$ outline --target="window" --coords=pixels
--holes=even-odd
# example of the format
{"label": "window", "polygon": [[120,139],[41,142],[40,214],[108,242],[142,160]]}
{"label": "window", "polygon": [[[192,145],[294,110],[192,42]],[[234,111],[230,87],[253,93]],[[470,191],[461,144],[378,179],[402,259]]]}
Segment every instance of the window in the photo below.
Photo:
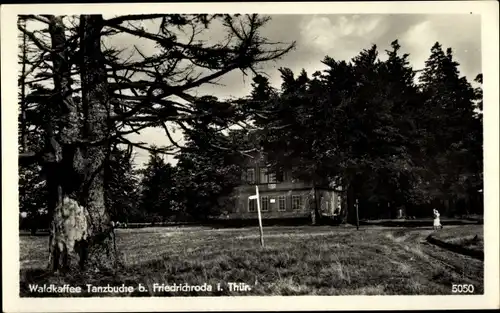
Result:
{"label": "window", "polygon": [[278,199],[278,210],[281,211],[286,211],[286,200],[285,196],[279,196]]}
{"label": "window", "polygon": [[260,168],[260,183],[263,184],[268,183],[268,178],[267,169],[265,168]]}
{"label": "window", "polygon": [[336,207],[334,213],[335,214],[337,215],[340,214],[341,207],[341,203],[342,199],[340,195],[338,195],[336,199]]}
{"label": "window", "polygon": [[292,198],[292,209],[295,210],[300,210],[300,209],[302,206],[302,197],[299,195],[293,195]]}
{"label": "window", "polygon": [[250,184],[255,184],[255,170],[254,168],[250,168],[246,170],[246,182]]}
{"label": "window", "polygon": [[267,196],[262,196],[261,199],[261,211],[268,211],[269,209],[269,201]]}
{"label": "window", "polygon": [[276,183],[276,175],[275,173],[272,173],[268,174],[268,183]]}
{"label": "window", "polygon": [[[267,168],[260,168],[260,183],[262,184],[266,184],[270,183],[272,184],[277,183],[278,179],[277,178],[277,174],[273,172],[272,172]],[[282,174],[280,179],[279,177],[279,181],[283,181]]]}
{"label": "window", "polygon": [[249,199],[248,206],[248,211],[251,212],[256,212],[257,210],[257,204],[256,199]]}
{"label": "window", "polygon": [[331,208],[330,207],[330,202],[331,201],[327,200],[325,202],[325,210],[323,211],[328,212],[330,212]]}

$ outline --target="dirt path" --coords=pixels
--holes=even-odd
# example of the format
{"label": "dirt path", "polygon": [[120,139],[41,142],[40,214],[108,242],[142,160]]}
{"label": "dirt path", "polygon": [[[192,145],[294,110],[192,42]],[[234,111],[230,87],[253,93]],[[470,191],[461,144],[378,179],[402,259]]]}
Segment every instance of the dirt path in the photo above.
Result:
{"label": "dirt path", "polygon": [[[403,229],[393,231],[390,233],[395,243],[405,250],[414,254],[420,261],[412,265],[419,268],[421,273],[425,273],[431,270],[434,282],[442,284],[449,284],[451,289],[451,284],[473,284],[477,293],[483,293],[484,272],[483,270],[484,264],[481,260],[447,250],[427,242],[426,238],[435,231],[431,229]],[[451,227],[460,227],[458,226],[448,226]]]}

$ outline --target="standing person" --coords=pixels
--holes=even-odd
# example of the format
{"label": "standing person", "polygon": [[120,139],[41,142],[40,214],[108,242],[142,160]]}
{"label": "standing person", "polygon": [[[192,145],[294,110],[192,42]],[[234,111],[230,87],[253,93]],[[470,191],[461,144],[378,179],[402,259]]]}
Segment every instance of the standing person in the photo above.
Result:
{"label": "standing person", "polygon": [[433,225],[435,230],[439,229],[440,228],[442,229],[443,227],[440,222],[440,215],[437,209],[433,209],[434,220]]}

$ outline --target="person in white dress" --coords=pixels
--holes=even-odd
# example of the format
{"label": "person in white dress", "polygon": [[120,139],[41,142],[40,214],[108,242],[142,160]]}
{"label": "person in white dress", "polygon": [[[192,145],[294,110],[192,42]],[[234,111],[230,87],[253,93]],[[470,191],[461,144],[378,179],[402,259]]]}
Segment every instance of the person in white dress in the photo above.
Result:
{"label": "person in white dress", "polygon": [[440,222],[440,215],[437,209],[435,209],[433,210],[434,220],[433,225],[435,230],[442,228],[444,228],[443,227]]}

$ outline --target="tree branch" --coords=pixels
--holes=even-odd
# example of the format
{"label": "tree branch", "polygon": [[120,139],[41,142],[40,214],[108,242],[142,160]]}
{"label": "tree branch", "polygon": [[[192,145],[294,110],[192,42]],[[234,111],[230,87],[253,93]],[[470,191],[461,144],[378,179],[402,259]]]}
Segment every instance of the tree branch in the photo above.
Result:
{"label": "tree branch", "polygon": [[126,21],[138,21],[143,20],[160,18],[167,17],[170,15],[168,14],[136,14],[138,15],[131,14],[133,15],[129,15],[119,16],[117,17],[104,20],[104,25],[109,26],[117,25],[122,23]]}
{"label": "tree branch", "polygon": [[210,52],[214,52],[221,53],[219,52],[233,53],[236,51],[232,49],[222,49],[222,51],[220,47],[205,47],[193,45],[184,44],[175,41],[171,38],[151,33],[147,32],[143,30],[135,29],[131,29],[115,24],[107,26],[115,28],[125,33],[155,41],[160,44],[167,46],[174,46],[192,50]]}
{"label": "tree branch", "polygon": [[53,52],[53,50],[47,46],[34,35],[34,33],[27,30],[25,28],[18,24],[18,29],[28,36],[35,45],[40,49],[46,52]]}
{"label": "tree branch", "polygon": [[26,15],[25,18],[30,19],[36,20],[43,23],[48,24],[50,24],[50,20],[47,18],[42,16],[32,15]]}
{"label": "tree branch", "polygon": [[177,151],[174,152],[168,151],[173,149],[163,148],[154,148],[146,146],[144,143],[135,143],[125,138],[121,137],[118,139],[123,143],[125,143],[131,146],[148,151],[154,153],[160,153],[168,155],[175,155],[179,152]]}
{"label": "tree branch", "polygon": [[177,143],[179,142],[174,141],[171,135],[169,130],[168,129],[168,128],[165,123],[161,123],[161,125],[163,128],[167,136],[171,142],[172,144],[181,149],[184,147],[182,147]]}

